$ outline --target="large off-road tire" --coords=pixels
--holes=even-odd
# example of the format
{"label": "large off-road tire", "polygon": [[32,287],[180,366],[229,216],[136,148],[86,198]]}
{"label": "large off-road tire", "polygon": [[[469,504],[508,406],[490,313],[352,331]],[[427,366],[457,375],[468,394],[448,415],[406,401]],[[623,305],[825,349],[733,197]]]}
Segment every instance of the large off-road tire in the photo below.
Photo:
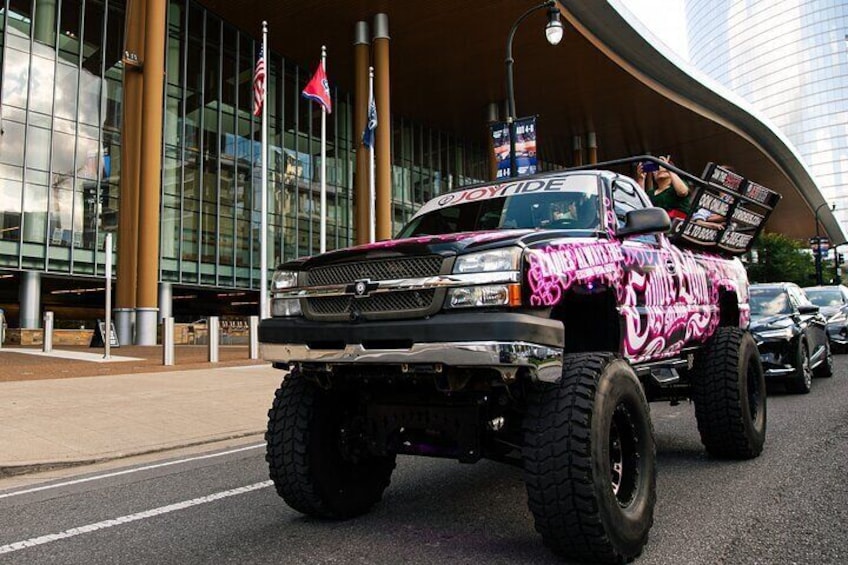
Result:
{"label": "large off-road tire", "polygon": [[813,376],[817,378],[830,378],[833,374],[833,351],[830,343],[826,341],[825,344],[825,360],[814,369]]}
{"label": "large off-road tire", "polygon": [[269,465],[270,476],[278,493],[290,507],[302,513],[319,518],[344,519],[363,514],[379,501],[390,480],[395,464],[395,456],[375,456],[348,445],[356,439],[350,437],[353,407],[349,396],[333,390],[326,390],[294,371],[286,377],[277,391],[268,418],[266,460]]}
{"label": "large off-road tire", "polygon": [[766,386],[760,358],[755,341],[748,332],[739,328],[721,327],[697,356],[692,376],[693,386],[692,392],[701,440],[708,453],[714,457],[734,459],[750,459],[758,456],[763,448],[766,430]]}
{"label": "large off-road tire", "polygon": [[796,369],[794,374],[786,381],[786,390],[795,394],[807,394],[811,392],[813,373],[810,363],[808,343],[801,337],[799,337],[794,356],[793,365]]}
{"label": "large off-road tire", "polygon": [[596,563],[613,563],[627,561],[639,555],[647,541],[656,500],[655,443],[648,405],[640,382],[627,362],[610,354],[569,354],[564,356],[562,380],[556,384],[537,383],[530,395],[524,425],[525,438],[522,450],[529,507],[534,516],[536,529],[550,548],[562,557]]}

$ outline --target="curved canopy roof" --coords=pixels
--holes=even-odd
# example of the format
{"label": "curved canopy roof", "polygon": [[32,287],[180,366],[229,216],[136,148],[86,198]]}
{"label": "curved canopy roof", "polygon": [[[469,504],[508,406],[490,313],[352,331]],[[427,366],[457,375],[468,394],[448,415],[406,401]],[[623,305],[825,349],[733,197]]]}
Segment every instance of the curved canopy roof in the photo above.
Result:
{"label": "curved canopy roof", "polygon": [[[815,235],[814,209],[825,202],[813,179],[789,141],[743,103],[702,78],[649,43],[610,2],[564,0],[560,3],[565,22],[565,36],[559,46],[548,46],[544,36],[545,14],[543,9],[527,18],[518,29],[513,44],[517,114],[538,116],[538,143],[540,159],[570,165],[574,137],[596,133],[599,161],[640,154],[671,154],[677,165],[698,175],[709,161],[733,165],[740,173],[784,195],[766,228],[800,239]],[[389,18],[392,113],[419,123],[483,142],[487,135],[485,107],[493,101],[501,105],[506,98],[504,61],[507,35],[515,20],[536,1],[494,0],[489,2],[357,0],[286,0],[277,4],[261,0],[201,0],[203,4],[240,28],[258,34],[262,18],[269,21],[269,42],[273,50],[311,70],[319,57],[322,43],[328,46],[328,75],[331,84],[350,92],[354,90],[353,34],[356,21],[372,23],[374,14],[386,12]],[[847,239],[830,211],[822,205],[819,216],[825,230],[836,244]]]}

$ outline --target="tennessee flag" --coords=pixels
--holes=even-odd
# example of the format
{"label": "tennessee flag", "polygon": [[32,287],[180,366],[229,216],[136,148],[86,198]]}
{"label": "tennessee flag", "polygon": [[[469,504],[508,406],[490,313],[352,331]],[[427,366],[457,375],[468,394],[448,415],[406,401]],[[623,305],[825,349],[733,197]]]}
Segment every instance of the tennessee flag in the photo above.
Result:
{"label": "tennessee flag", "polygon": [[332,105],[329,86],[324,67],[323,61],[321,61],[313,76],[302,92],[303,96],[316,102],[322,105],[328,114],[332,112]]}

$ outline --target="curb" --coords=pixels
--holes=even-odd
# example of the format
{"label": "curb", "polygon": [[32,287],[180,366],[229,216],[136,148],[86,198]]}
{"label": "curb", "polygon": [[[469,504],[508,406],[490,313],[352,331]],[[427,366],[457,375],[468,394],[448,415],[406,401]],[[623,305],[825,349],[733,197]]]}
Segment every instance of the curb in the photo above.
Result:
{"label": "curb", "polygon": [[119,455],[77,460],[34,463],[27,463],[15,465],[0,465],[0,479],[69,468],[85,466],[150,454],[162,453],[179,449],[189,448],[224,441],[260,435],[264,436],[264,430],[218,436],[210,439],[164,447],[128,452]]}

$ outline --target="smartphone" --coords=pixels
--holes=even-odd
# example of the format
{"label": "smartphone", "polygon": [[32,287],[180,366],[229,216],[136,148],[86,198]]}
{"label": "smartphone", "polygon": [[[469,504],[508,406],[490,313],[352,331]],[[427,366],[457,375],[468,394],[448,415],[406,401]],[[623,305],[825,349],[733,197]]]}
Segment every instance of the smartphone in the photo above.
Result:
{"label": "smartphone", "polygon": [[643,172],[653,172],[658,170],[659,169],[659,165],[655,162],[651,161],[641,162]]}

